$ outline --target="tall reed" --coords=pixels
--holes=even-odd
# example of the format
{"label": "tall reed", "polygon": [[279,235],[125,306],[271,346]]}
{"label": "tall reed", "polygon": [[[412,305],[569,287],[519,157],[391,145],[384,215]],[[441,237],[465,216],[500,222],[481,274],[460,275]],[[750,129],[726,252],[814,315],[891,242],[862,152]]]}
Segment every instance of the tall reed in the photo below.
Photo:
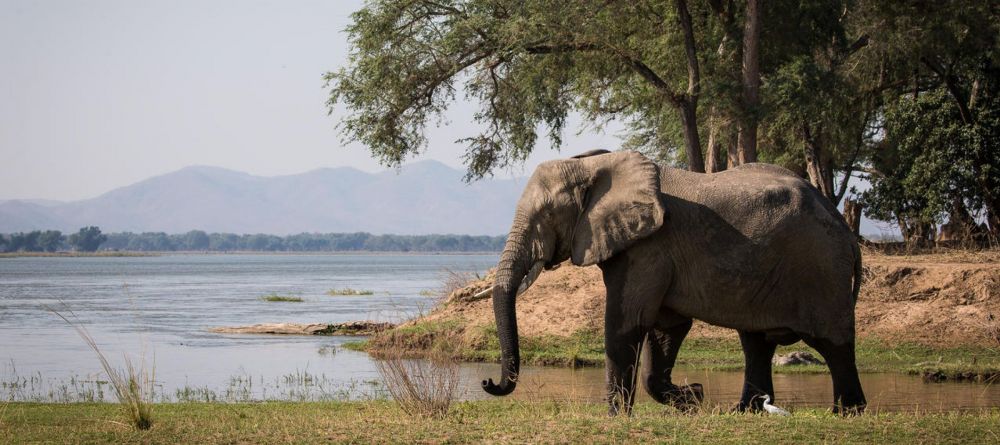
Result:
{"label": "tall reed", "polygon": [[73,328],[84,341],[96,354],[116,393],[122,411],[131,426],[140,430],[149,429],[153,423],[152,416],[155,374],[155,365],[147,369],[144,358],[140,362],[137,369],[127,354],[123,354],[125,368],[115,368],[108,360],[93,337],[72,311],[68,311],[71,319],[50,307],[46,308],[59,317]]}

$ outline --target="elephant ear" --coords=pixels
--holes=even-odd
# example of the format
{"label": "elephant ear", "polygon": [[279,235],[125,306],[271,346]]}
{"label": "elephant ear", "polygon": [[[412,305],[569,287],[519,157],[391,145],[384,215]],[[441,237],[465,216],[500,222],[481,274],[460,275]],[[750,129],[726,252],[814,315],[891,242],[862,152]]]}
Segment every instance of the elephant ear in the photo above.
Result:
{"label": "elephant ear", "polygon": [[580,266],[596,264],[609,258],[642,238],[650,235],[662,226],[665,218],[665,209],[660,192],[659,170],[653,162],[636,152],[616,152],[610,154],[579,159],[586,171],[590,172],[590,179],[583,205],[583,211],[578,220],[573,234],[572,251],[572,262]]}

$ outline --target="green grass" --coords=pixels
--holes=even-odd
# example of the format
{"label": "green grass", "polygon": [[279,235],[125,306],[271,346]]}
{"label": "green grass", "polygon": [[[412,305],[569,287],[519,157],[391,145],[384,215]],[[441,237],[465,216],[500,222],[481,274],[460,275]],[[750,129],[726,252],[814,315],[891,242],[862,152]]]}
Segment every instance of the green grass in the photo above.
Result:
{"label": "green grass", "polygon": [[[908,343],[896,344],[870,338],[859,341],[856,350],[859,371],[868,373],[889,372],[920,374],[940,372],[949,379],[966,376],[973,380],[1000,379],[1000,349],[978,346],[950,347],[934,347]],[[527,365],[580,366],[602,366],[605,360],[603,335],[593,331],[579,331],[568,337],[552,336],[520,337],[522,363]],[[424,322],[391,330],[362,342],[344,345],[349,349],[375,352],[392,347],[400,347],[419,355],[421,351],[433,349],[439,340],[463,329],[458,321]],[[678,365],[691,368],[725,371],[743,370],[744,360],[739,341],[734,339],[688,338],[684,342],[678,358]],[[495,327],[491,326],[466,328],[473,330],[462,335],[464,347],[455,353],[461,360],[493,362],[498,361],[500,355],[498,338]],[[820,365],[774,367],[776,373],[827,373],[827,367]],[[806,351],[821,359],[819,353],[800,342],[794,345],[778,347],[777,354],[785,354],[795,351]]]}
{"label": "green grass", "polygon": [[261,297],[261,300],[269,302],[301,302],[305,301],[301,298],[296,296],[288,296],[280,295],[272,293]]}
{"label": "green grass", "polygon": [[349,288],[336,289],[332,289],[326,292],[327,295],[332,296],[360,296],[373,295],[374,291],[366,289],[355,289],[347,287]]}
{"label": "green grass", "polygon": [[507,443],[704,443],[731,444],[756,443],[780,444],[807,443],[962,443],[995,443],[1000,430],[1000,412],[926,414],[914,413],[894,413],[842,418],[821,410],[796,410],[791,417],[709,413],[681,415],[666,407],[649,403],[638,404],[633,417],[607,418],[605,404],[565,402],[522,402],[502,399],[459,403],[440,419],[408,416],[392,401],[312,403],[275,402],[243,404],[185,403],[156,405],[157,423],[147,431],[135,431],[120,425],[115,407],[110,404],[47,404],[13,403],[6,406],[0,419],[0,437],[10,443],[172,444],[177,443]]}

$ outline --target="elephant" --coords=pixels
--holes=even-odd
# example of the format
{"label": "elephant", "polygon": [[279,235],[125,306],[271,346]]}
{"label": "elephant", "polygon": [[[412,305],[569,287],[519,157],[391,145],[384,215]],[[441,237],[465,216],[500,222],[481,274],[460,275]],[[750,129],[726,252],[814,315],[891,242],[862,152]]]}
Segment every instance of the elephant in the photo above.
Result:
{"label": "elephant", "polygon": [[833,380],[834,412],[863,413],[866,403],[855,362],[854,310],[861,282],[861,257],[857,239],[835,207],[814,187],[790,171],[770,164],[748,163],[719,173],[696,173],[657,164],[637,152],[597,150],[571,158],[544,162],[533,172],[517,204],[511,228],[499,261],[491,296],[501,350],[501,379],[482,381],[483,390],[495,396],[509,395],[517,386],[520,364],[515,304],[517,294],[527,288],[543,269],[551,269],[568,259],[578,266],[598,265],[606,289],[605,338],[609,415],[631,414],[638,370],[646,392],[659,403],[681,405],[703,398],[701,385],[681,386],[671,383],[671,373],[680,347],[694,319],[737,330],[745,359],[744,384],[737,411],[760,411],[765,396],[775,401],[770,365],[777,346],[803,341],[825,357]]}

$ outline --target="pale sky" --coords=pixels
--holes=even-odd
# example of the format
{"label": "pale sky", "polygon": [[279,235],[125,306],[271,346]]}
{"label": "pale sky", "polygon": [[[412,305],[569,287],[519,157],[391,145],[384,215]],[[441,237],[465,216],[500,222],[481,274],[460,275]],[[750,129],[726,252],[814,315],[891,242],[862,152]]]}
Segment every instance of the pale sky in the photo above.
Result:
{"label": "pale sky", "polygon": [[[361,7],[362,0],[0,0],[0,199],[33,198],[72,200],[94,197],[108,190],[191,165],[213,165],[265,176],[299,173],[321,167],[351,166],[367,171],[382,171],[360,144],[344,146],[335,127],[338,115],[327,116],[322,74],[346,64],[348,46],[345,32],[351,12]],[[429,150],[418,159],[435,159],[460,169],[465,147],[453,141],[476,133],[470,117],[478,105],[459,101],[448,112],[449,125],[429,128]],[[564,138],[563,155],[554,151],[542,140],[526,166],[512,174],[528,174],[538,162],[595,148],[615,149],[620,143],[617,130],[578,133],[579,119],[572,119]]]}

